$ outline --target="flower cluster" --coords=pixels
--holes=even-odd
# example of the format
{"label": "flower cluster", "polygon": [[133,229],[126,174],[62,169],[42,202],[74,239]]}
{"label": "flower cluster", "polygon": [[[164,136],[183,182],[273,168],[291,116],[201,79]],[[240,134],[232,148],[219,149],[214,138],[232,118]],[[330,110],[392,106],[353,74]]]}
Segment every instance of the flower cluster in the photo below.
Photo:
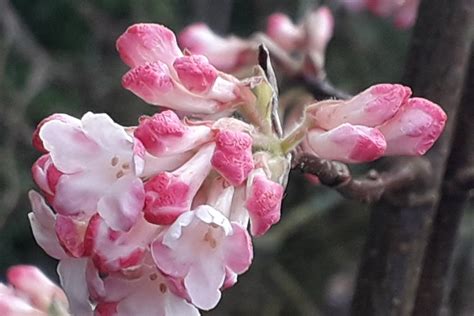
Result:
{"label": "flower cluster", "polygon": [[[87,113],[80,119],[64,114],[54,114],[41,121],[32,137],[35,148],[43,154],[32,167],[33,177],[41,192],[29,192],[33,211],[29,215],[33,233],[39,245],[51,256],[59,260],[58,272],[69,302],[70,311],[76,315],[198,315],[200,310],[214,309],[221,297],[221,291],[234,285],[238,277],[249,268],[253,255],[251,236],[261,236],[280,220],[280,208],[290,167],[289,154],[297,145],[320,157],[350,162],[370,161],[384,155],[419,155],[428,150],[442,131],[446,117],[438,106],[424,99],[410,98],[411,90],[399,85],[376,85],[347,101],[322,101],[307,107],[303,118],[289,134],[281,135],[273,107],[275,95],[264,70],[258,67],[255,76],[241,80],[218,70],[203,56],[182,52],[172,31],[159,24],[138,24],[130,27],[116,42],[122,60],[131,68],[123,77],[122,85],[148,103],[163,106],[162,110],[154,115],[140,117],[137,126],[122,127],[105,114]],[[237,110],[241,119],[231,117]]]}
{"label": "flower cluster", "polygon": [[162,25],[140,24],[129,28],[117,41],[117,48],[124,62],[132,68],[123,76],[122,85],[149,103],[169,108],[151,116],[142,116],[135,127],[122,127],[105,114],[86,113],[80,120],[65,114],[53,114],[38,125],[33,138],[34,145],[43,154],[32,167],[33,177],[43,196],[33,191],[29,194],[33,210],[29,217],[36,240],[48,254],[60,260],[58,270],[73,313],[79,315],[92,314],[91,305],[99,315],[130,315],[148,308],[158,315],[198,315],[198,309],[209,310],[217,305],[223,289],[235,284],[237,276],[248,269],[253,257],[252,245],[247,226],[255,237],[261,235],[280,219],[280,207],[284,189],[282,185],[288,171],[288,160],[280,153],[258,148],[255,139],[265,138],[256,127],[227,115],[248,99],[256,99],[250,88],[232,76],[219,72],[202,55],[183,55],[178,47],[173,33]]}
{"label": "flower cluster", "polygon": [[366,8],[371,12],[382,17],[391,17],[396,27],[401,28],[409,28],[415,23],[419,2],[419,0],[342,0],[344,5],[351,10],[356,11]]}
{"label": "flower cluster", "polygon": [[58,315],[67,315],[68,302],[64,293],[61,289],[51,281],[37,268],[33,266],[21,265],[9,267],[7,274],[8,286],[0,282],[0,314],[4,316],[37,316]]}

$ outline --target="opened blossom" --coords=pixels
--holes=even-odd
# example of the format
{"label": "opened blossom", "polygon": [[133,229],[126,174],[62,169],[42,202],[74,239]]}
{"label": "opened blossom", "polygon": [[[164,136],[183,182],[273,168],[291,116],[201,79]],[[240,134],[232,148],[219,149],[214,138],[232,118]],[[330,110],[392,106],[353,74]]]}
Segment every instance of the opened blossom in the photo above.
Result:
{"label": "opened blossom", "polygon": [[153,257],[157,266],[161,272],[178,282],[183,282],[184,292],[193,304],[202,309],[208,310],[216,306],[221,296],[220,288],[224,285],[227,269],[237,274],[241,274],[247,270],[251,262],[253,255],[249,236],[245,229],[237,224],[233,224],[219,211],[208,205],[201,205],[193,211],[184,213],[153,243],[152,248]]}
{"label": "opened blossom", "polygon": [[[67,122],[59,119],[52,119],[39,126],[38,136],[52,161],[45,162],[49,165],[46,171],[39,166],[33,169],[35,179],[48,194],[55,195],[51,199],[55,210],[62,215],[89,218],[96,212],[100,213],[113,228],[117,229],[126,230],[130,229],[141,210],[144,199],[143,182],[136,176],[141,170],[142,158],[135,148],[137,140],[127,134],[124,128],[115,123],[105,114],[86,113],[81,120],[71,120]],[[54,177],[50,176],[49,170],[54,173]]]}

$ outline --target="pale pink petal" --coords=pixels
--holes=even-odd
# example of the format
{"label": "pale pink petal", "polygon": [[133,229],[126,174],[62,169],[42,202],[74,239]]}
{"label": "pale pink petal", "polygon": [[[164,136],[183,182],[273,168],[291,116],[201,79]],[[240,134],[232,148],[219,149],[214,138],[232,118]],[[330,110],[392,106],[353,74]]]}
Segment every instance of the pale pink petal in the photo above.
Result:
{"label": "pale pink petal", "polygon": [[246,204],[249,213],[251,224],[251,233],[255,236],[260,236],[266,233],[270,227],[280,220],[280,212],[284,189],[282,185],[267,179],[262,169],[258,169],[253,172],[249,178],[248,190]]}
{"label": "pale pink petal", "polygon": [[204,23],[195,23],[185,28],[178,36],[178,40],[181,47],[190,51],[194,54],[198,54],[206,56],[213,65],[218,69],[222,71],[233,71],[237,66],[248,64],[251,60],[256,61],[256,56],[252,51],[253,49],[252,44],[235,37],[224,38],[216,34]]}
{"label": "pale pink petal", "polygon": [[86,279],[86,274],[87,258],[82,259],[68,258],[69,259],[64,259],[59,262],[57,269],[60,279],[62,287],[64,290],[68,299],[70,308],[70,312],[74,315],[89,316],[93,316],[92,307],[89,301],[89,296]]}
{"label": "pale pink petal", "polygon": [[207,199],[206,199],[205,203],[200,203],[209,205],[219,211],[227,217],[230,215],[231,208],[235,187],[230,185],[223,177],[217,176],[212,182],[209,186],[208,189]]}
{"label": "pale pink petal", "polygon": [[116,181],[102,198],[98,201],[97,208],[98,212],[112,229],[117,230],[128,231],[135,223],[143,208],[145,195],[143,183],[139,178],[138,178],[131,175],[122,177]]}
{"label": "pale pink petal", "polygon": [[232,271],[237,274],[241,274],[247,271],[250,266],[253,259],[253,251],[252,242],[250,237],[246,229],[242,228],[239,224],[232,223],[233,234],[228,237],[225,241],[224,252],[225,259],[225,263],[226,267]]}
{"label": "pale pink petal", "polygon": [[177,44],[174,33],[163,25],[147,23],[131,25],[117,40],[116,46],[122,60],[131,67],[135,67],[150,62],[161,61],[171,66],[175,58],[183,56]]}
{"label": "pale pink petal", "polygon": [[131,159],[132,153],[133,141],[132,137],[128,135],[123,127],[116,123],[106,114],[102,113],[96,114],[89,112],[82,117],[82,128],[85,134],[91,139],[92,139],[101,147],[102,151],[115,153],[120,156],[124,155],[128,156],[127,158]]}
{"label": "pale pink petal", "polygon": [[249,222],[249,215],[245,205],[246,197],[246,186],[242,186],[236,188],[233,198],[232,203],[229,219],[231,222],[235,222],[239,224],[239,225],[243,227],[247,227]]}
{"label": "pale pink petal", "polygon": [[110,187],[113,182],[110,179],[110,175],[99,171],[88,171],[69,175],[65,175],[61,176],[57,185],[55,197],[53,204],[54,209],[60,214],[69,215],[79,215],[88,217],[97,211],[97,203],[104,194]]}
{"label": "pale pink petal", "polygon": [[221,297],[220,289],[224,283],[225,273],[224,267],[223,267],[221,262],[212,257],[206,257],[202,256],[201,262],[194,264],[190,267],[189,272],[185,278],[184,283],[190,297],[192,303],[197,307],[204,310],[209,310],[215,307],[219,301]]}
{"label": "pale pink petal", "polygon": [[438,138],[443,130],[447,119],[447,117],[443,110],[437,105],[423,98],[412,98],[406,103],[394,117],[379,128],[385,137],[388,145],[384,155],[422,155],[431,148],[434,143]]}
{"label": "pale pink petal", "polygon": [[172,155],[156,157],[146,153],[144,158],[145,162],[144,169],[140,176],[143,178],[149,178],[158,173],[165,171],[171,171],[175,170],[181,166],[193,156],[193,151],[188,151],[183,153]]}
{"label": "pale pink petal", "polygon": [[33,146],[40,152],[45,153],[49,152],[48,151],[43,145],[43,141],[40,136],[40,131],[44,124],[48,122],[53,120],[57,120],[66,123],[66,124],[75,126],[79,127],[80,125],[80,120],[69,115],[60,113],[55,113],[42,120],[37,126],[33,134],[32,141]]}
{"label": "pale pink petal", "polygon": [[243,132],[228,130],[219,130],[216,134],[216,149],[211,161],[214,168],[233,185],[237,186],[243,183],[250,172],[254,167],[252,155],[252,140],[251,136]]}
{"label": "pale pink petal", "polygon": [[304,26],[306,33],[306,39],[309,50],[324,55],[324,52],[329,41],[333,36],[334,22],[334,18],[329,8],[324,6],[312,12],[306,17]]}
{"label": "pale pink petal", "polygon": [[33,212],[28,214],[32,231],[36,241],[45,252],[52,257],[57,259],[61,259],[67,256],[64,250],[61,246],[55,232],[55,216],[51,209],[46,204],[42,196],[34,191],[29,191],[29,197]]}
{"label": "pale pink petal", "polygon": [[309,107],[306,112],[311,121],[314,126],[324,129],[332,129],[344,123],[349,123],[355,125],[362,125],[374,127],[383,123],[395,115],[401,105],[405,103],[411,94],[410,88],[396,84],[379,84],[373,86],[358,94],[351,99],[346,101],[325,101],[317,103]]}
{"label": "pale pink petal", "polygon": [[274,13],[268,17],[266,32],[269,37],[285,50],[291,51],[297,48],[302,43],[303,39],[303,34],[302,30],[295,25],[288,16],[282,13]]}
{"label": "pale pink petal", "polygon": [[325,159],[336,160],[349,163],[357,163],[371,161],[380,158],[384,153],[386,146],[386,142],[383,135],[378,129],[346,123],[328,131],[313,129],[308,132],[307,139],[307,143],[311,151],[319,157]]}
{"label": "pale pink petal", "polygon": [[182,84],[190,91],[196,93],[204,93],[209,90],[217,79],[218,73],[214,66],[210,64],[207,58],[201,55],[193,55],[189,56],[185,56],[178,58],[174,61],[173,66]]}
{"label": "pale pink petal", "polygon": [[140,123],[134,132],[134,136],[138,138],[143,144],[148,152],[155,156],[172,155],[182,153],[195,148],[211,140],[211,132],[210,128],[204,125],[186,126],[173,111],[167,110],[149,117],[144,116],[140,118]]}
{"label": "pale pink petal", "polygon": [[39,269],[34,266],[24,265],[11,266],[7,271],[7,278],[9,283],[14,286],[16,290],[27,296],[32,305],[42,310],[46,311],[54,301],[61,302],[66,307],[68,303],[65,295],[63,291],[43,274]]}
{"label": "pale pink petal", "polygon": [[64,173],[74,173],[84,170],[86,161],[92,164],[97,156],[100,152],[100,146],[86,135],[79,126],[70,124],[57,120],[53,120],[45,123],[40,130],[39,134],[47,151],[49,151],[54,164],[58,170]]}

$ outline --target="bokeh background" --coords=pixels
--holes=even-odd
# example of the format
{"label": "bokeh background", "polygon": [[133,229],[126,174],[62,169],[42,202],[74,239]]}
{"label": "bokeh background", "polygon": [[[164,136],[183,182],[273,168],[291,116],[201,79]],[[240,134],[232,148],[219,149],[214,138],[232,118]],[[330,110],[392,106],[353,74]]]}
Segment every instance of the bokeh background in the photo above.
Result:
{"label": "bokeh background", "polygon": [[[30,174],[30,166],[39,155],[31,145],[31,135],[38,121],[52,113],[61,112],[79,116],[88,111],[105,112],[122,125],[133,125],[141,114],[150,114],[157,110],[121,88],[120,80],[127,67],[121,62],[115,49],[115,39],[130,25],[137,22],[155,22],[164,24],[177,32],[192,22],[205,21],[221,34],[231,33],[245,37],[258,30],[264,30],[267,16],[276,11],[284,12],[296,19],[320,2],[307,0],[70,0],[0,0],[0,276],[12,264],[31,263],[39,266],[55,280],[55,263],[34,243],[27,217],[30,208],[26,193],[34,186]],[[265,236],[255,242],[255,261],[250,271],[243,276],[235,287],[226,291],[220,305],[208,315],[347,315],[353,282],[368,227],[368,206],[343,199],[336,193],[323,187],[312,185],[296,172],[292,175],[284,204],[282,221]],[[335,34],[327,50],[327,72],[330,79],[337,87],[353,93],[379,82],[399,82],[402,72],[411,31],[395,29],[389,20],[375,17],[366,12],[352,13],[345,11],[334,1],[325,1],[332,8],[336,19]],[[456,259],[456,272],[452,277],[453,296],[474,295],[473,201],[464,219]],[[360,166],[356,171],[362,171],[369,166]]]}

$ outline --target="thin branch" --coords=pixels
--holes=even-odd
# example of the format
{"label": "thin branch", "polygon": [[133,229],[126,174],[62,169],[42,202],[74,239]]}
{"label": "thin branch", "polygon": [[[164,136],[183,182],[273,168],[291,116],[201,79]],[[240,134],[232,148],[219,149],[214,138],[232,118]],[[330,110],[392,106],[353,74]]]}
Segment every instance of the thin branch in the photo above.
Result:
{"label": "thin branch", "polygon": [[[399,168],[394,168],[384,172],[378,172],[375,170],[370,170],[366,175],[356,178],[353,177],[349,168],[346,164],[336,161],[325,160],[309,154],[303,154],[296,157],[294,163],[294,168],[298,168],[303,172],[317,176],[321,183],[336,190],[344,197],[368,203],[372,203],[381,199],[384,194],[394,192],[401,189],[405,189],[416,184],[416,180],[425,178],[432,172],[429,163],[425,160],[408,160],[407,163],[401,163]],[[411,203],[417,203],[415,200]]]}

